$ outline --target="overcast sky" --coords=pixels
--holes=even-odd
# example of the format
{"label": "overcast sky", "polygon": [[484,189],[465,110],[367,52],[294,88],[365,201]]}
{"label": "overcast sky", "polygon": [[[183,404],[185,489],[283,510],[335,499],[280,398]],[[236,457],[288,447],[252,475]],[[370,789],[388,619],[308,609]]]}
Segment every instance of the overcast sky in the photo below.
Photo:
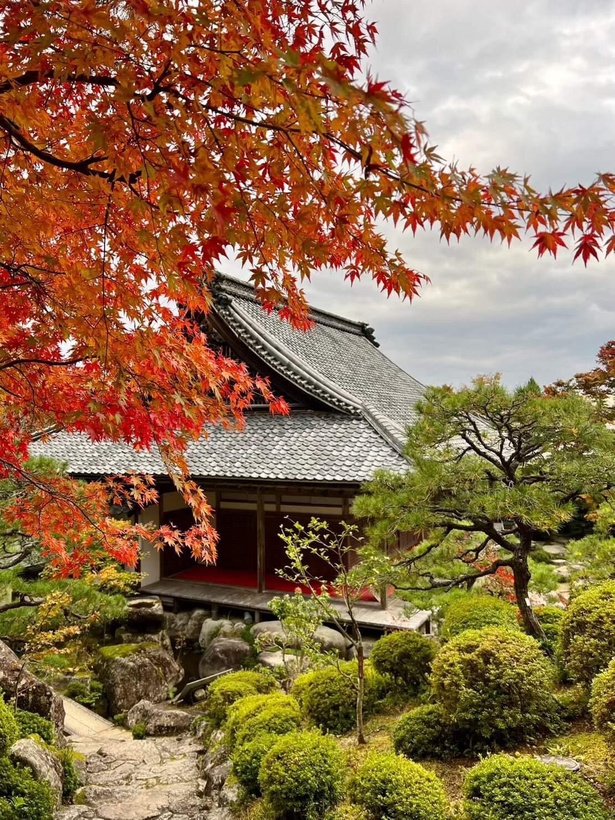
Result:
{"label": "overcast sky", "polygon": [[[379,23],[379,39],[369,61],[380,79],[388,79],[413,102],[416,117],[426,122],[432,144],[438,144],[440,155],[486,172],[499,165],[531,175],[538,189],[590,181],[597,171],[615,170],[615,0],[528,0],[505,3],[482,0],[377,0],[367,4],[367,16]],[[615,260],[611,257],[584,268],[568,254],[557,260],[537,258],[526,243],[508,248],[471,238],[449,247],[434,234],[406,235],[390,227],[385,230],[392,245],[400,248],[411,264],[433,280],[412,304],[384,298],[369,282],[349,287],[339,274],[317,274],[308,291],[312,304],[373,324],[384,353],[426,384],[463,384],[476,374],[499,371],[510,386],[533,377],[543,384],[593,366],[598,346],[615,336]]]}

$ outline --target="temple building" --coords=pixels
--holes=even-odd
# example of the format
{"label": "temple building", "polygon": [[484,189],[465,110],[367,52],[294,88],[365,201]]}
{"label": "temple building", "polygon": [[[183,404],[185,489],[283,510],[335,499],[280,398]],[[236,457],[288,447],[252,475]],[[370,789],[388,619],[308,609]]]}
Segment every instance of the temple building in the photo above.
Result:
{"label": "temple building", "polygon": [[[313,515],[326,519],[333,528],[343,520],[349,521],[352,500],[362,484],[379,469],[402,471],[409,468],[403,454],[406,426],[414,421],[414,408],[425,388],[382,353],[370,327],[318,309],[311,310],[313,329],[301,332],[260,307],[251,285],[221,274],[213,286],[214,304],[206,322],[209,340],[227,355],[245,362],[252,372],[267,376],[275,393],[284,396],[292,409],[288,416],[272,415],[264,404],[251,407],[246,413],[244,430],[212,428],[208,437],[188,445],[187,458],[192,477],[203,487],[215,512],[215,525],[219,534],[218,559],[215,566],[200,565],[190,554],[144,549],[141,561],[144,590],[154,592],[168,602],[200,602],[220,608],[265,612],[271,596],[295,588],[275,572],[286,562],[279,529],[291,521],[308,522]],[[141,512],[142,522],[169,523],[187,529],[192,522],[191,512],[170,482],[159,454],[154,451],[137,451],[122,443],[90,441],[85,435],[60,433],[35,450],[67,463],[70,474],[85,480],[126,473],[147,473],[155,476],[160,501]],[[401,604],[395,607],[382,596],[365,596],[366,624],[379,628],[396,625],[422,629],[424,620],[403,617]]]}

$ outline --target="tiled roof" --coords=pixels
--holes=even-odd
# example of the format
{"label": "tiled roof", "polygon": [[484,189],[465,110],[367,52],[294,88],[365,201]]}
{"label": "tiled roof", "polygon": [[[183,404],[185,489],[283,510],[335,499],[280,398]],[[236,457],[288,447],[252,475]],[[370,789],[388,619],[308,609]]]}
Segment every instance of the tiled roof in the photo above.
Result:
{"label": "tiled roof", "polygon": [[395,449],[400,450],[405,442],[405,427],[415,420],[414,406],[423,395],[424,387],[385,356],[374,341],[372,329],[363,323],[353,322],[320,310],[311,311],[314,327],[306,332],[295,331],[287,322],[281,321],[275,313],[266,313],[256,301],[252,287],[230,277],[220,276],[216,286],[215,310],[232,330],[272,367],[301,387],[330,405],[346,412],[363,416]]}
{"label": "tiled roof", "polygon": [[[262,411],[247,412],[245,429],[238,431],[213,428],[208,438],[189,444],[187,456],[191,475],[196,478],[232,478],[254,480],[359,483],[371,478],[376,469],[407,470],[407,462],[361,417],[332,412],[297,410],[287,417],[274,416]],[[93,442],[84,435],[60,433],[46,441],[32,445],[32,455],[43,454],[67,463],[70,472],[77,475],[92,476],[138,472],[161,476],[167,474],[162,461],[156,451],[136,451],[126,444],[110,442]]]}

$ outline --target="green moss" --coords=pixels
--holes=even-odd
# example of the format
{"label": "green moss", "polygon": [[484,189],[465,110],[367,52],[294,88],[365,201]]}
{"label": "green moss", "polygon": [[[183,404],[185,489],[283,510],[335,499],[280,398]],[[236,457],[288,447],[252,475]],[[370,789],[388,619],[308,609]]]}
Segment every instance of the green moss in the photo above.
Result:
{"label": "green moss", "polygon": [[0,693],[0,756],[6,754],[11,746],[20,736],[19,727],[14,713],[10,706],[4,702],[2,695]]}
{"label": "green moss", "polygon": [[136,723],[132,729],[132,734],[133,738],[138,740],[146,738],[147,734],[147,727],[145,723],[140,722]]}
{"label": "green moss", "polygon": [[100,647],[98,651],[100,658],[105,661],[127,657],[131,655],[136,654],[155,649],[160,649],[160,644],[153,642],[143,642],[145,643],[125,644],[119,644]]}

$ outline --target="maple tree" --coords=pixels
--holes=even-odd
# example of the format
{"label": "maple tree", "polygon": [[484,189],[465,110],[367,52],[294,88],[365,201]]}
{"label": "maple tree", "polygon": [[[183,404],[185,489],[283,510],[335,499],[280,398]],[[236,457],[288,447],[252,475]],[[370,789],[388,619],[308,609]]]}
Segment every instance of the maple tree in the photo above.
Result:
{"label": "maple tree", "polygon": [[406,453],[413,469],[405,475],[379,473],[355,501],[354,514],[370,519],[368,531],[374,544],[392,542],[397,532],[421,533],[421,542],[409,552],[397,551],[393,557],[394,569],[401,574],[395,582],[398,587],[416,592],[446,592],[458,588],[469,588],[487,578],[492,583],[510,585],[527,633],[546,641],[544,631],[530,604],[531,560],[545,534],[554,534],[576,514],[575,501],[584,496],[604,497],[615,470],[615,436],[598,418],[592,404],[578,395],[546,397],[534,381],[508,391],[497,377],[478,377],[471,386],[457,390],[448,387],[428,388],[424,400],[417,405],[418,421],[410,428]]}
{"label": "maple tree", "polygon": [[[339,268],[349,280],[371,276],[387,292],[413,297],[424,280],[385,240],[376,223],[385,217],[413,231],[435,225],[445,239],[476,231],[510,242],[528,229],[539,252],[556,254],[568,234],[576,234],[576,255],[585,261],[615,247],[613,204],[615,176],[603,174],[593,185],[539,196],[527,180],[500,168],[488,176],[442,164],[399,93],[364,70],[365,58],[377,32],[364,18],[361,0],[31,0],[0,0],[0,340],[0,477],[16,477],[31,484],[33,501],[22,506],[25,528],[40,503],[57,510],[57,521],[84,518],[81,491],[62,482],[38,482],[25,465],[31,440],[57,430],[79,431],[97,440],[123,440],[138,448],[157,446],[196,515],[197,527],[183,541],[203,558],[214,556],[216,541],[205,496],[189,478],[184,453],[186,442],[203,434],[211,423],[241,424],[243,412],[257,394],[276,412],[288,412],[285,403],[271,394],[268,384],[210,347],[199,320],[211,307],[211,282],[221,257],[232,254],[248,268],[263,304],[302,329],[310,324],[300,282],[322,268]],[[114,533],[101,506],[109,501],[106,489],[90,489],[106,549],[126,562],[135,561],[137,530]],[[153,500],[153,489],[141,478],[114,483],[111,494],[141,505]],[[86,555],[72,563],[58,536],[44,546],[69,573],[85,565]],[[156,544],[182,545],[170,528],[149,534]]]}
{"label": "maple tree", "polygon": [[546,394],[551,395],[564,395],[571,392],[575,392],[584,395],[594,403],[602,418],[607,422],[615,421],[615,408],[614,404],[615,390],[615,341],[611,340],[600,347],[597,356],[597,367],[585,372],[576,373],[570,380],[559,380],[546,388]]}

